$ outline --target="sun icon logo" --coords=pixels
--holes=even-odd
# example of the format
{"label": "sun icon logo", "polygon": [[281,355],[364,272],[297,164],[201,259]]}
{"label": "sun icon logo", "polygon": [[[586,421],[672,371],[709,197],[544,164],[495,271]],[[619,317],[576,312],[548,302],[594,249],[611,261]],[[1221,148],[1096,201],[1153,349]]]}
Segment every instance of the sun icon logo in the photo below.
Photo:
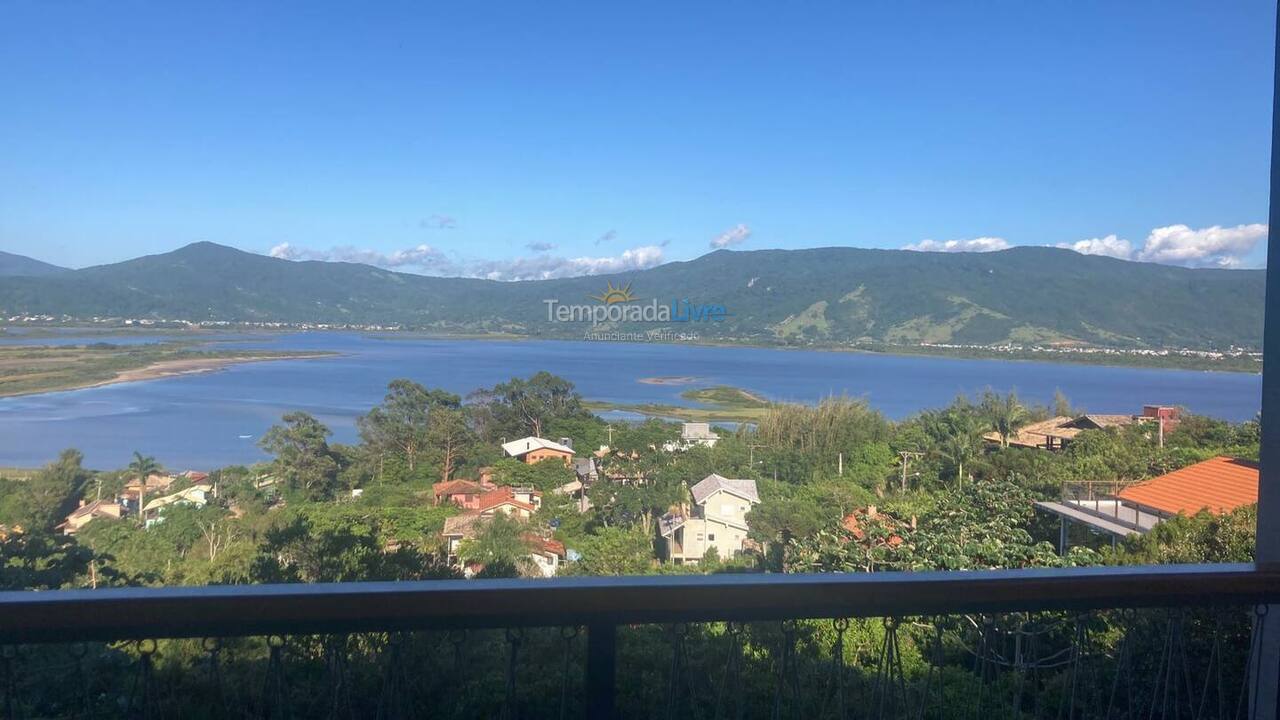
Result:
{"label": "sun icon logo", "polygon": [[611,281],[608,281],[606,290],[600,295],[590,297],[607,305],[628,302],[635,300],[631,293],[631,284],[629,283],[622,287],[617,287],[613,286]]}

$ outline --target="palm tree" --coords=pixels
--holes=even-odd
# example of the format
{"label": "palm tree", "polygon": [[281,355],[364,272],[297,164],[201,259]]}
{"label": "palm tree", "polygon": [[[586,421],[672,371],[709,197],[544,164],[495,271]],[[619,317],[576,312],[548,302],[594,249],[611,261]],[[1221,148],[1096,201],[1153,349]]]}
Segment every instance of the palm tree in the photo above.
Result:
{"label": "palm tree", "polygon": [[1011,392],[1002,397],[996,393],[988,392],[983,399],[982,408],[993,429],[1000,435],[1002,448],[1007,448],[1011,437],[1029,421],[1029,415],[1026,408],[1019,402],[1016,393]]}
{"label": "palm tree", "polygon": [[945,460],[955,466],[958,487],[962,487],[965,467],[978,453],[982,427],[976,415],[966,406],[925,413],[922,417],[923,427],[932,440],[936,451]]}
{"label": "palm tree", "polygon": [[140,452],[135,450],[133,454],[133,458],[128,467],[128,472],[139,481],[138,502],[137,508],[139,525],[143,522],[142,515],[145,499],[147,478],[161,469],[159,464],[153,456],[143,456]]}

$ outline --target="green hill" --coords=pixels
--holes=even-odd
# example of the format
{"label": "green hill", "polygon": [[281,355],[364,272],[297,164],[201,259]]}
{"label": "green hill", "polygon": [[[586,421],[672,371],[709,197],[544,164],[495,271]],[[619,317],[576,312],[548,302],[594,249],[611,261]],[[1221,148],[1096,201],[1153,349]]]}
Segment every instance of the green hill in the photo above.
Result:
{"label": "green hill", "polygon": [[[637,299],[723,305],[729,315],[721,322],[669,323],[666,329],[693,332],[708,340],[847,344],[851,342],[988,344],[1009,341],[1038,344],[1075,343],[1121,347],[1257,347],[1261,343],[1264,271],[1183,268],[1084,255],[1053,248],[1021,247],[999,252],[950,254],[844,248],[713,252],[700,258],[627,274],[525,282],[430,277],[392,272],[360,264],[288,261],[199,242],[169,253],[39,277],[13,277],[0,284],[0,315],[20,313],[202,320],[383,324],[463,332],[504,332],[543,337],[581,337],[589,325],[547,322],[546,298],[572,304],[592,304],[607,284],[628,285]],[[645,323],[602,327],[609,330],[651,330],[661,326]]]}
{"label": "green hill", "polygon": [[0,277],[21,276],[43,276],[67,271],[67,269],[28,257],[11,253],[0,251]]}

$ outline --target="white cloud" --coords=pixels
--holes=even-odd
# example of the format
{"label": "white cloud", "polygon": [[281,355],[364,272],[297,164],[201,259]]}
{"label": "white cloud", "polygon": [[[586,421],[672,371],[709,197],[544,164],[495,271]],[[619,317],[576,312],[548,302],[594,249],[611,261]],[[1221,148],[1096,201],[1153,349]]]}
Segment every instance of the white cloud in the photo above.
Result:
{"label": "white cloud", "polygon": [[989,252],[1007,249],[1011,246],[1005,239],[996,237],[978,237],[980,238],[941,241],[929,239],[903,246],[902,249],[906,250],[924,252]]}
{"label": "white cloud", "polygon": [[594,242],[595,245],[611,242],[617,238],[618,234],[616,230],[610,229],[597,238]]}
{"label": "white cloud", "polygon": [[1161,227],[1152,230],[1137,256],[1139,260],[1196,267],[1235,267],[1241,264],[1243,255],[1253,249],[1258,242],[1267,236],[1268,228],[1267,224],[1256,223],[1231,227],[1214,226],[1195,230],[1183,224]]}
{"label": "white cloud", "polygon": [[1053,247],[1068,249],[1087,255],[1099,255],[1122,259],[1130,259],[1133,253],[1132,244],[1127,240],[1119,238],[1115,233],[1101,238],[1094,238],[1077,241],[1073,243],[1058,243]]}
{"label": "white cloud", "polygon": [[532,242],[525,245],[528,250],[539,253],[546,252],[556,249],[557,245],[553,243],[543,242]]}
{"label": "white cloud", "polygon": [[288,242],[284,242],[276,245],[271,248],[268,253],[270,257],[281,259],[292,260],[303,259],[301,255],[304,252],[294,247]]}
{"label": "white cloud", "polygon": [[478,261],[468,268],[467,274],[474,277],[481,277],[494,280],[533,280],[616,273],[646,269],[664,263],[664,250],[655,244],[628,249],[616,256],[566,258],[547,255],[506,260]]}
{"label": "white cloud", "polygon": [[738,225],[721,233],[711,240],[709,244],[712,249],[722,249],[732,247],[743,243],[751,236],[752,232],[746,224],[740,223]]}
{"label": "white cloud", "polygon": [[639,246],[611,256],[585,256],[569,258],[546,254],[555,245],[547,243],[532,243],[528,246],[536,255],[511,259],[459,261],[451,260],[443,251],[425,244],[388,253],[342,245],[325,251],[298,247],[286,242],[271,247],[269,256],[293,261],[310,260],[361,263],[389,269],[410,270],[422,274],[482,278],[507,281],[560,278],[623,272],[646,269],[663,263],[665,259],[663,247],[658,245]]}
{"label": "white cloud", "polygon": [[359,263],[386,268],[403,268],[412,267],[442,270],[448,269],[450,262],[443,251],[426,244],[387,253],[350,246],[339,246],[326,250],[317,250],[297,247],[285,242],[272,247],[269,252],[270,257],[296,261],[307,260]]}

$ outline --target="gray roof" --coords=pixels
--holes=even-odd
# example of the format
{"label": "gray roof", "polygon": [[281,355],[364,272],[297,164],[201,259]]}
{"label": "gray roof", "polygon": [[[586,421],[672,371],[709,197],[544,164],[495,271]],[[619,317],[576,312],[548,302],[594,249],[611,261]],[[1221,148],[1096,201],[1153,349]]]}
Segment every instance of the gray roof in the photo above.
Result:
{"label": "gray roof", "polygon": [[718,491],[722,490],[746,499],[754,503],[759,503],[760,499],[755,481],[748,479],[728,479],[713,473],[692,487],[691,492],[695,503],[701,504],[704,500]]}

